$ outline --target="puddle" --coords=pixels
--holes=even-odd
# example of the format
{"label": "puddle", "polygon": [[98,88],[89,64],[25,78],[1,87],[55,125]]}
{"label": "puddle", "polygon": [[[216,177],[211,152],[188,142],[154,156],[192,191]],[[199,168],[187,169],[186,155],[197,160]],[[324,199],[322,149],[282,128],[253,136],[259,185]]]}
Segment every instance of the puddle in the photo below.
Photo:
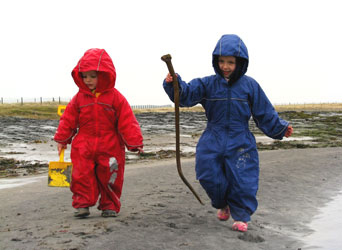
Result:
{"label": "puddle", "polygon": [[45,176],[41,176],[39,177],[22,178],[8,179],[0,179],[0,190],[2,189],[6,189],[20,186],[25,185],[31,183],[37,182],[39,179],[44,178],[48,178]]}
{"label": "puddle", "polygon": [[[0,158],[6,158],[29,162],[33,164],[38,163],[46,164],[50,162],[60,160],[57,154],[56,143],[52,140],[59,122],[58,120],[42,120],[28,119],[16,117],[0,117]],[[341,136],[342,126],[342,112],[284,112],[279,115],[292,123],[295,129],[292,137],[283,139],[282,141],[274,140],[263,135],[252,120],[250,122],[250,129],[254,134],[256,138],[257,144],[259,150],[271,150],[296,148],[342,146],[342,140]],[[175,138],[174,115],[173,111],[164,113],[142,113],[136,115],[145,139],[144,144],[144,151],[149,155],[145,157],[151,159],[154,157],[158,159],[173,157],[175,149]],[[206,127],[207,121],[204,112],[180,112],[181,150],[182,157],[194,156],[198,139]],[[127,152],[127,162],[139,160],[139,156],[135,153]],[[70,144],[63,160],[70,162]],[[0,164],[0,167],[6,168],[6,166]]]}
{"label": "puddle", "polygon": [[309,225],[310,229],[314,230],[314,232],[303,239],[305,246],[303,250],[323,249],[330,250],[338,250],[342,249],[342,215],[342,192],[340,192],[334,199],[325,206],[320,209],[319,213]]}
{"label": "puddle", "polygon": [[342,116],[342,113],[332,112],[328,112],[330,113],[326,113],[318,114],[323,117],[326,116],[330,117],[335,116]]}
{"label": "puddle", "polygon": [[[315,138],[307,136],[300,137],[296,137],[292,136],[288,138],[284,137],[282,141],[300,141],[302,142],[307,141],[311,141]],[[275,141],[278,141],[266,136],[255,136],[256,140],[257,143],[270,144],[271,144]]]}
{"label": "puddle", "polygon": [[[56,143],[52,141],[45,143],[27,143],[29,144],[21,143],[12,143],[8,144],[6,148],[0,148],[0,157],[14,158],[19,161],[25,161],[33,163],[37,162],[44,163],[48,163],[51,161],[59,161],[59,157],[57,151]],[[65,156],[64,161],[70,161],[70,144],[65,152]]]}

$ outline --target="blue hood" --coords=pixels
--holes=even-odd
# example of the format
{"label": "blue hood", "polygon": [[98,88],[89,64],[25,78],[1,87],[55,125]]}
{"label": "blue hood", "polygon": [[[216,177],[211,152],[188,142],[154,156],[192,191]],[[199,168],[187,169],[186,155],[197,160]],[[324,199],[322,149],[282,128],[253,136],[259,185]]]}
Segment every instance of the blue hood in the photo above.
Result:
{"label": "blue hood", "polygon": [[218,42],[212,54],[213,55],[212,59],[212,63],[216,74],[218,74],[222,76],[221,71],[218,66],[218,56],[232,56],[236,57],[237,61],[236,69],[232,75],[229,82],[232,83],[236,81],[247,72],[248,64],[249,60],[247,47],[241,39],[241,38],[233,34],[223,35]]}

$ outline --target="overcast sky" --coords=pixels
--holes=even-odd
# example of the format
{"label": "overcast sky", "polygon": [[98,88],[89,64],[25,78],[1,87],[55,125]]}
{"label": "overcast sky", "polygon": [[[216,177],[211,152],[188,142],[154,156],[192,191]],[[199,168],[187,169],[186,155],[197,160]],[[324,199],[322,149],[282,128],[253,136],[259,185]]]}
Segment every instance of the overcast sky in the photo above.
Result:
{"label": "overcast sky", "polygon": [[211,62],[212,52],[219,38],[224,34],[238,34],[248,47],[250,61],[247,74],[259,82],[273,104],[300,103],[342,102],[342,80],[340,72],[342,53],[342,34],[340,26],[342,20],[340,0],[289,0],[285,1],[267,0],[209,0],[174,0],[170,1],[156,0],[98,0],[94,1],[82,0],[61,0],[57,1],[43,0],[12,0],[1,1],[0,8],[1,45],[0,50],[0,96],[5,99],[12,98],[56,97],[71,98],[78,90],[71,77],[72,70],[86,50],[90,48],[104,48],[112,58],[117,72],[116,88],[126,97],[130,104],[171,104],[162,87],[162,82],[167,72],[166,64],[159,59],[163,54],[172,54],[175,71],[180,74],[185,81],[214,74]]}

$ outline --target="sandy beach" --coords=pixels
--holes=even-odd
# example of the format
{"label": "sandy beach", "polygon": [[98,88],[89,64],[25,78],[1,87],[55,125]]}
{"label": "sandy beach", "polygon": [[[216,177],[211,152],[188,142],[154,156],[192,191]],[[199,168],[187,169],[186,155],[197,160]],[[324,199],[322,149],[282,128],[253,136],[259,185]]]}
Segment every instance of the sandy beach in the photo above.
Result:
{"label": "sandy beach", "polygon": [[0,243],[0,249],[169,249],[306,249],[301,239],[312,232],[307,225],[318,212],[318,208],[322,206],[338,193],[341,186],[342,172],[340,168],[342,160],[342,148],[325,148],[321,149],[305,149],[266,151],[260,153],[261,168],[260,179],[260,188],[258,194],[259,208],[253,216],[247,233],[235,232],[231,230],[232,221],[222,222],[216,219],[216,210],[212,208],[206,194],[195,179],[193,158],[182,160],[183,172],[204,201],[204,207],[197,201],[178,177],[174,160],[153,161],[127,165],[122,200],[122,211],[117,218],[102,218],[99,211],[94,207],[88,219],[77,219],[72,216],[74,211],[71,205],[71,192],[66,188],[47,187],[47,175],[38,175],[35,182],[21,186],[0,190]]}
{"label": "sandy beach", "polygon": [[[248,233],[235,232],[231,230],[232,220],[222,222],[216,219],[216,210],[211,207],[209,199],[195,178],[194,163],[194,149],[199,136],[205,125],[202,113],[182,114],[181,134],[182,166],[184,174],[206,205],[201,205],[179,178],[174,157],[174,136],[172,114],[147,114],[137,117],[142,127],[146,153],[143,157],[138,157],[134,154],[128,154],[122,198],[122,210],[117,218],[102,218],[96,207],[91,208],[89,218],[77,219],[73,216],[74,210],[71,205],[71,191],[67,188],[48,187],[47,168],[49,160],[58,160],[55,145],[51,138],[59,121],[47,120],[43,121],[17,118],[0,118],[0,153],[2,178],[0,178],[0,249],[119,249],[271,249],[323,249],[308,245],[306,238],[315,231],[309,226],[316,216],[320,214],[320,210],[342,190],[342,147],[316,147],[319,140],[311,137],[306,141],[305,134],[292,141],[273,142],[257,136],[259,147],[267,146],[275,150],[260,150],[260,183],[258,195],[259,206],[250,223]],[[304,132],[307,124],[297,118],[291,122],[296,125],[297,131],[301,128]],[[322,131],[322,122],[331,116],[324,115],[319,121],[320,127],[318,131]],[[310,121],[310,131],[317,129],[313,121],[318,119],[314,117]],[[339,143],[337,129],[335,143]],[[310,145],[318,148],[305,148]],[[65,160],[69,160],[67,151]],[[284,144],[286,149],[279,149]]]}

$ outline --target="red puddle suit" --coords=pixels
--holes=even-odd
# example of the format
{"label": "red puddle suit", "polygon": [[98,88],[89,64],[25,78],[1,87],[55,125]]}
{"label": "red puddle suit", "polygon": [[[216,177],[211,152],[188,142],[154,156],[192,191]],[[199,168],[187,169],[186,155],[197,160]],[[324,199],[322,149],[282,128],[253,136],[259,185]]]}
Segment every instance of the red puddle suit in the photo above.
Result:
{"label": "red puddle suit", "polygon": [[[113,210],[119,213],[121,204],[120,199],[123,183],[125,159],[125,145],[129,151],[136,151],[138,147],[143,148],[143,140],[141,130],[128,102],[122,94],[115,88],[116,72],[112,60],[104,49],[91,49],[86,52],[72,72],[72,76],[79,90],[70,102],[60,120],[54,140],[59,143],[66,144],[72,141],[71,152],[71,159],[73,164],[72,179],[70,188],[73,193],[72,207],[77,208],[95,206],[100,193],[99,210]],[[83,81],[80,72],[86,72],[92,70],[97,71],[97,82],[96,93],[92,93]]]}

